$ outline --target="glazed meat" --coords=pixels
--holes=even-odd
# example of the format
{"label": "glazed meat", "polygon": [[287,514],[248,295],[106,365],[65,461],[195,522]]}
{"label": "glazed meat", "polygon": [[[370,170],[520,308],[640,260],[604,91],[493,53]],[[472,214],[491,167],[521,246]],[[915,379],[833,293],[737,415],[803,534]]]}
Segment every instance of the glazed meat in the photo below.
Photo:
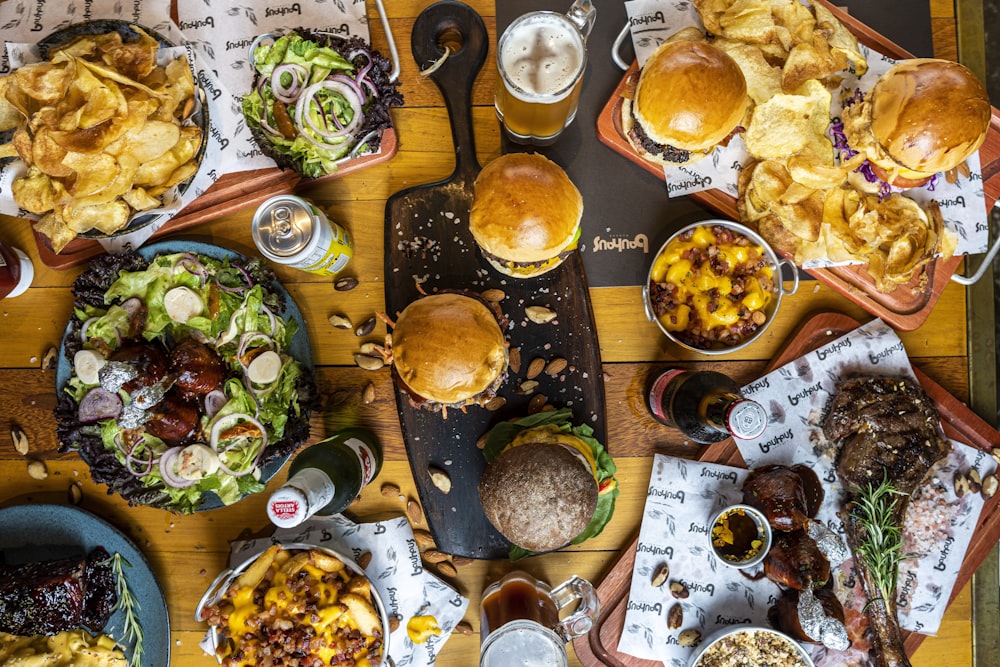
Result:
{"label": "glazed meat", "polygon": [[801,464],[789,467],[780,465],[768,465],[754,469],[748,476],[743,486],[743,502],[763,511],[773,529],[780,531],[802,530],[818,510],[823,498],[823,491],[818,479],[811,469]]}
{"label": "glazed meat", "polygon": [[169,359],[160,345],[149,343],[129,343],[124,345],[110,355],[108,360],[114,362],[122,362],[132,367],[139,375],[125,382],[120,388],[131,394],[139,390],[150,387],[162,381],[167,375],[169,368]]}
{"label": "glazed meat", "polygon": [[[821,643],[820,637],[810,637],[802,627],[799,611],[800,593],[797,589],[786,589],[782,593],[777,602],[768,609],[768,621],[775,628],[788,634],[796,640],[809,643]],[[829,585],[814,590],[813,593],[821,605],[822,611],[826,618],[837,620],[842,626],[845,622],[845,613],[841,603],[834,593],[831,580]]]}
{"label": "glazed meat", "polygon": [[164,397],[150,412],[150,417],[145,426],[146,431],[172,446],[182,444],[192,435],[199,423],[199,410],[197,404],[184,398],[180,392],[172,389]]}
{"label": "glazed meat", "polygon": [[941,433],[939,416],[932,402],[918,385],[904,379],[881,377],[861,377],[845,381],[838,386],[823,426],[826,437],[840,443],[841,449],[837,462],[837,473],[847,491],[847,501],[842,513],[847,537],[862,584],[869,601],[867,608],[873,635],[873,651],[876,664],[892,667],[909,666],[898,623],[894,589],[884,596],[880,589],[878,576],[867,564],[862,552],[870,537],[859,517],[861,496],[866,490],[886,482],[894,488],[897,499],[886,522],[901,528],[910,496],[921,483],[931,467],[948,453],[950,444]]}
{"label": "glazed meat", "polygon": [[170,353],[170,361],[171,369],[175,376],[175,386],[187,393],[195,396],[206,394],[220,387],[225,378],[225,368],[222,360],[212,348],[200,342],[189,338],[178,344]]}
{"label": "glazed meat", "polygon": [[771,547],[764,561],[764,572],[769,579],[783,586],[798,590],[808,587],[817,588],[826,584],[830,577],[830,563],[818,547],[815,541],[802,530],[775,533]]}
{"label": "glazed meat", "polygon": [[97,547],[85,558],[35,562],[12,566],[0,565],[0,631],[18,635],[52,635],[67,630],[83,627],[99,633],[107,623],[117,600],[109,555],[103,548]]}

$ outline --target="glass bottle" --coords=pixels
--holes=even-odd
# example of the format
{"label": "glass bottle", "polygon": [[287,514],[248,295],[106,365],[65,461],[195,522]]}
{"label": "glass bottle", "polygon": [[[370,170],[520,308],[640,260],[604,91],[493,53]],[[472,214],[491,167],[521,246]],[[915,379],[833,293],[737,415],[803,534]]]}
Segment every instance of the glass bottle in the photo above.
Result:
{"label": "glass bottle", "polygon": [[374,433],[362,428],[346,428],[304,450],[290,463],[288,482],[270,496],[267,505],[268,518],[278,527],[287,528],[298,525],[314,514],[324,516],[341,513],[357,498],[363,488],[376,477],[382,467],[382,449]]}
{"label": "glass bottle", "polygon": [[681,369],[669,369],[654,378],[650,384],[647,399],[649,408],[654,418],[666,425],[680,430],[691,439],[704,445],[719,442],[731,436],[742,439],[757,438],[767,427],[767,415],[762,406],[756,402],[741,395],[739,385],[724,374],[713,371],[688,371]]}
{"label": "glass bottle", "polygon": [[7,245],[0,241],[0,299],[19,296],[30,286],[34,275],[33,265],[27,254],[20,250]]}

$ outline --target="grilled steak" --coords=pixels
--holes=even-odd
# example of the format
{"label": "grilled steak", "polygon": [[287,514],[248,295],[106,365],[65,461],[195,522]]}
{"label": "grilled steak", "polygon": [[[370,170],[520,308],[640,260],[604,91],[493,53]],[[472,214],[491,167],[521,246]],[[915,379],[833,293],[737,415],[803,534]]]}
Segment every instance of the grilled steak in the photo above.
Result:
{"label": "grilled steak", "polygon": [[888,481],[898,494],[888,522],[901,528],[910,497],[920,484],[931,467],[948,453],[950,445],[941,432],[939,416],[933,404],[918,385],[905,379],[882,377],[859,377],[839,384],[823,426],[826,437],[840,442],[841,448],[837,463],[837,473],[847,491],[847,501],[842,516],[857,570],[869,602],[867,610],[871,623],[875,664],[897,667],[910,665],[904,650],[897,615],[895,590],[885,597],[880,591],[875,575],[859,555],[859,548],[869,537],[855,510],[862,491]]}
{"label": "grilled steak", "polygon": [[35,562],[17,565],[0,565],[0,631],[23,636],[56,634],[63,631],[84,627],[94,632],[100,632],[108,622],[117,599],[109,555],[105,549],[97,547],[84,559],[69,559]]}

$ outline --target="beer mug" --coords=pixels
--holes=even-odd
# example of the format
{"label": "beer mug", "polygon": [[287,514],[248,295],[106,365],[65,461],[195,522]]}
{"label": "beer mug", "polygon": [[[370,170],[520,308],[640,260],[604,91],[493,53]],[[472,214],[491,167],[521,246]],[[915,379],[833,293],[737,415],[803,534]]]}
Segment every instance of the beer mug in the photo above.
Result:
{"label": "beer mug", "polygon": [[[487,587],[483,594],[481,606],[481,652],[480,667],[509,667],[516,664],[526,667],[566,667],[569,663],[565,647],[569,641],[590,631],[597,619],[600,605],[596,592],[589,582],[575,575],[554,589],[523,571],[514,571]],[[579,601],[579,607],[564,620],[559,621],[559,611],[574,601]]]}
{"label": "beer mug", "polygon": [[519,17],[510,24],[498,41],[497,52],[498,77],[496,86],[495,107],[507,137],[516,143],[542,145],[552,144],[576,116],[587,58],[586,41],[596,17],[596,9],[589,0],[576,0],[567,14],[549,11],[530,12]]}

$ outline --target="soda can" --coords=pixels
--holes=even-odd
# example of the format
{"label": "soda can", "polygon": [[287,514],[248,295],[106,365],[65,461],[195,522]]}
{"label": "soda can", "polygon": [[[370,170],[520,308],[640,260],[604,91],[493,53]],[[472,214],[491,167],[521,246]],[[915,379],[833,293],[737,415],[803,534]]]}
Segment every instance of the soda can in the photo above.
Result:
{"label": "soda can", "polygon": [[267,200],[259,206],[253,218],[251,231],[253,239],[259,251],[270,261],[320,275],[332,276],[344,269],[353,254],[353,246],[348,232],[308,201],[295,195],[278,195]]}

